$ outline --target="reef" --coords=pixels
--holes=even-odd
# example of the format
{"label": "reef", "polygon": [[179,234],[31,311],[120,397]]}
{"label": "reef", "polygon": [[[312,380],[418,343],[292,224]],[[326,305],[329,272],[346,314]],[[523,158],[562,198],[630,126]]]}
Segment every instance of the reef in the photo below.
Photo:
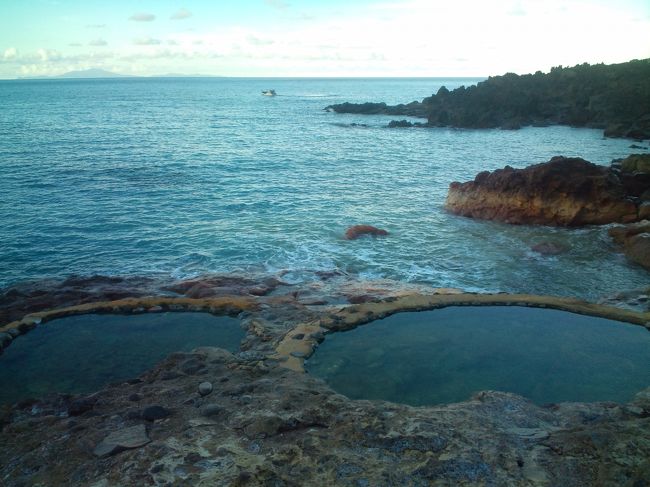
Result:
{"label": "reef", "polygon": [[633,155],[622,161],[617,161],[610,167],[596,165],[580,158],[555,157],[547,162],[530,166],[524,169],[514,169],[510,166],[491,172],[486,171],[478,174],[472,182],[451,182],[445,205],[446,209],[453,213],[474,218],[502,221],[513,224],[534,224],[575,227],[593,224],[624,223],[634,222],[645,216],[647,208],[648,173],[636,170],[636,166],[627,163],[637,159],[644,161],[648,156]]}
{"label": "reef", "polygon": [[[452,92],[443,86],[437,93],[418,102],[393,106],[382,103],[346,103],[327,106],[326,110],[342,113],[412,116],[426,118],[429,127],[486,128],[517,129],[523,126],[533,126],[563,125],[604,129],[604,135],[610,137],[624,137],[641,140],[650,138],[650,58],[609,65],[600,64],[590,65],[586,63],[572,67],[554,67],[547,73],[538,72],[521,76],[513,73],[492,77],[473,86],[456,88]],[[406,126],[398,123],[393,126]]]}
{"label": "reef", "polygon": [[[129,485],[407,485],[641,485],[650,475],[650,388],[640,392],[630,403],[566,403],[537,406],[519,395],[486,390],[461,403],[419,408],[379,401],[351,400],[332,391],[324,382],[305,374],[303,364],[329,333],[349,329],[397,312],[467,305],[521,305],[547,307],[625,321],[650,328],[650,313],[588,303],[576,299],[504,294],[468,294],[454,289],[406,288],[382,282],[353,285],[344,291],[321,287],[321,302],[282,283],[264,296],[237,294],[198,298],[163,293],[108,301],[92,301],[94,293],[82,297],[89,302],[30,312],[0,328],[10,341],[35,326],[57,326],[46,322],[61,316],[90,312],[135,313],[170,311],[203,311],[240,316],[246,336],[236,354],[213,348],[200,348],[188,353],[175,353],[142,375],[90,394],[75,396],[58,394],[0,408],[0,477],[5,485],[71,485],[106,486]],[[196,286],[198,279],[165,286],[179,292]],[[5,301],[5,310],[12,316],[28,307],[23,300],[20,311]],[[367,296],[366,303],[349,304],[353,296]],[[95,288],[96,298],[102,296],[101,288]],[[336,276],[323,276],[324,283]]]}

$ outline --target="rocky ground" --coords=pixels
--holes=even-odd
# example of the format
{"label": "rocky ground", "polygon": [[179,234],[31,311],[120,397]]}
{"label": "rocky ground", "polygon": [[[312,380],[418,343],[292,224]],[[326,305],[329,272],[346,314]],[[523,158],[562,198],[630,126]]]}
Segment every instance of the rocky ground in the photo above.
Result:
{"label": "rocky ground", "polygon": [[[128,298],[99,302],[86,295],[86,303],[33,313],[0,328],[10,343],[15,336],[59,316],[91,312],[143,312],[198,310],[239,315],[247,334],[237,354],[207,347],[188,353],[175,353],[143,375],[86,396],[56,395],[4,407],[0,415],[0,484],[9,486],[242,485],[349,485],[353,486],[426,485],[541,485],[586,486],[603,485],[644,486],[650,478],[650,389],[640,392],[631,403],[568,403],[539,406],[511,393],[482,391],[466,402],[438,407],[412,407],[379,401],[353,401],[332,391],[325,383],[304,373],[303,363],[328,333],[350,328],[397,311],[427,309],[450,305],[520,304],[556,308],[643,324],[650,322],[650,313],[596,305],[575,300],[518,295],[475,295],[447,289],[406,289],[384,282],[353,285],[328,297],[321,287],[321,298],[330,304],[307,303],[316,296],[306,292],[302,303],[298,292],[282,285],[260,297],[250,293],[191,298],[184,295]],[[213,276],[204,279],[207,288],[226,281]],[[194,288],[201,279],[176,286],[177,291]],[[332,304],[345,295],[361,304]],[[6,299],[3,307],[8,314],[18,313]],[[14,297],[14,305],[24,306],[26,302]],[[95,298],[104,295],[99,285]],[[258,289],[248,281],[245,289]]]}
{"label": "rocky ground", "polygon": [[[486,171],[478,174],[473,181],[451,183],[444,208],[453,213],[473,218],[495,220],[513,224],[532,224],[574,227],[615,223],[622,224],[609,230],[611,236],[630,261],[650,269],[650,166],[650,154],[632,154],[626,158],[613,161],[609,167],[593,164],[580,158],[555,157],[547,162],[533,165],[523,169],[514,169],[510,166],[491,172]],[[534,250],[544,254],[562,253],[562,249],[546,245]]]}

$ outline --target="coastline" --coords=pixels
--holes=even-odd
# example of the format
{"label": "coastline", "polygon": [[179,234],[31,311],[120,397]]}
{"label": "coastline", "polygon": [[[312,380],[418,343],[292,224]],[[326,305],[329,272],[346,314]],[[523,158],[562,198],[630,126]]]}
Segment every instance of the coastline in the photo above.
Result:
{"label": "coastline", "polygon": [[[638,312],[571,299],[544,296],[467,294],[451,289],[389,287],[382,283],[367,282],[359,304],[300,303],[298,290],[278,287],[262,296],[226,295],[202,298],[154,296],[95,302],[28,314],[0,329],[3,333],[24,332],[60,317],[83,313],[134,313],[197,311],[241,316],[246,335],[239,353],[204,347],[189,353],[175,353],[137,378],[80,397],[57,394],[0,408],[0,439],[6,447],[0,453],[1,477],[15,483],[45,479],[57,486],[67,478],[84,485],[107,485],[185,481],[197,485],[213,485],[214,481],[259,485],[274,481],[292,484],[297,467],[304,485],[351,482],[416,484],[433,480],[461,483],[549,483],[568,476],[577,485],[603,479],[642,478],[649,467],[650,450],[641,444],[650,445],[650,430],[645,427],[650,413],[650,386],[628,403],[565,403],[537,406],[515,393],[481,391],[465,402],[416,408],[382,401],[351,400],[334,392],[322,381],[304,373],[303,363],[329,333],[349,329],[396,312],[432,309],[447,306],[490,305],[547,307],[634,323],[650,330],[650,311]],[[607,440],[597,445],[584,443],[584,437],[597,434]],[[633,438],[639,447],[631,452],[623,447]],[[208,381],[212,386],[206,395],[198,385]],[[624,454],[625,463],[614,460]]]}

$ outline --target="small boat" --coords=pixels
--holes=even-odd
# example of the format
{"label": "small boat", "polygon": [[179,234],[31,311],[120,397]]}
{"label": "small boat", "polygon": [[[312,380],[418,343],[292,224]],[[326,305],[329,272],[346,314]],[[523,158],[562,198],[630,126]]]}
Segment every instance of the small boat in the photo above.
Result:
{"label": "small boat", "polygon": [[276,96],[276,93],[274,89],[267,89],[269,90],[264,90],[262,91],[262,95],[267,96]]}

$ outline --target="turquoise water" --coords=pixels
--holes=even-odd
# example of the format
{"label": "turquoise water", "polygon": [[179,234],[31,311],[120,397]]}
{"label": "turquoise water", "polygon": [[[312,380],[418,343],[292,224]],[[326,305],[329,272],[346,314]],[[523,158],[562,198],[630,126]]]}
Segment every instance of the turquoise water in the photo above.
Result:
{"label": "turquoise water", "polygon": [[[274,273],[286,271],[282,278],[296,284],[316,279],[314,271],[340,270],[362,278],[386,278],[473,290],[541,293],[592,298],[648,284],[648,272],[629,264],[614,250],[604,228],[574,230],[520,227],[475,221],[446,214],[442,208],[450,181],[472,179],[479,171],[546,161],[554,155],[580,156],[603,165],[630,152],[630,140],[603,139],[601,131],[563,127],[529,128],[518,130],[385,129],[390,117],[343,115],[323,111],[324,106],[345,101],[409,102],[432,94],[444,83],[449,89],[478,80],[406,79],[221,79],[40,80],[0,81],[0,287],[24,280],[75,274],[142,275],[161,273],[180,278],[208,272]],[[387,229],[392,235],[383,239],[342,240],[347,225],[370,224]],[[530,251],[532,245],[549,240],[570,246],[567,254],[544,258]],[[280,96],[262,97],[260,90],[273,87]]]}
{"label": "turquoise water", "polygon": [[237,319],[223,316],[188,312],[184,313],[165,313],[130,315],[126,316],[96,314],[68,317],[51,321],[18,338],[0,356],[0,403],[12,403],[23,399],[39,397],[52,392],[71,393],[93,392],[111,383],[136,377],[163,359],[171,352],[188,351],[201,346],[214,346],[237,352],[244,333]]}
{"label": "turquoise water", "polygon": [[650,386],[650,333],[643,327],[603,319],[547,309],[493,306],[489,307],[454,307],[418,313],[411,312],[399,313],[347,332],[330,334],[307,363],[308,372],[324,379],[337,391],[355,399],[379,399],[415,405],[426,405],[464,401],[482,389],[512,392],[525,396],[539,404],[568,401],[612,401],[627,402],[639,391]]}

